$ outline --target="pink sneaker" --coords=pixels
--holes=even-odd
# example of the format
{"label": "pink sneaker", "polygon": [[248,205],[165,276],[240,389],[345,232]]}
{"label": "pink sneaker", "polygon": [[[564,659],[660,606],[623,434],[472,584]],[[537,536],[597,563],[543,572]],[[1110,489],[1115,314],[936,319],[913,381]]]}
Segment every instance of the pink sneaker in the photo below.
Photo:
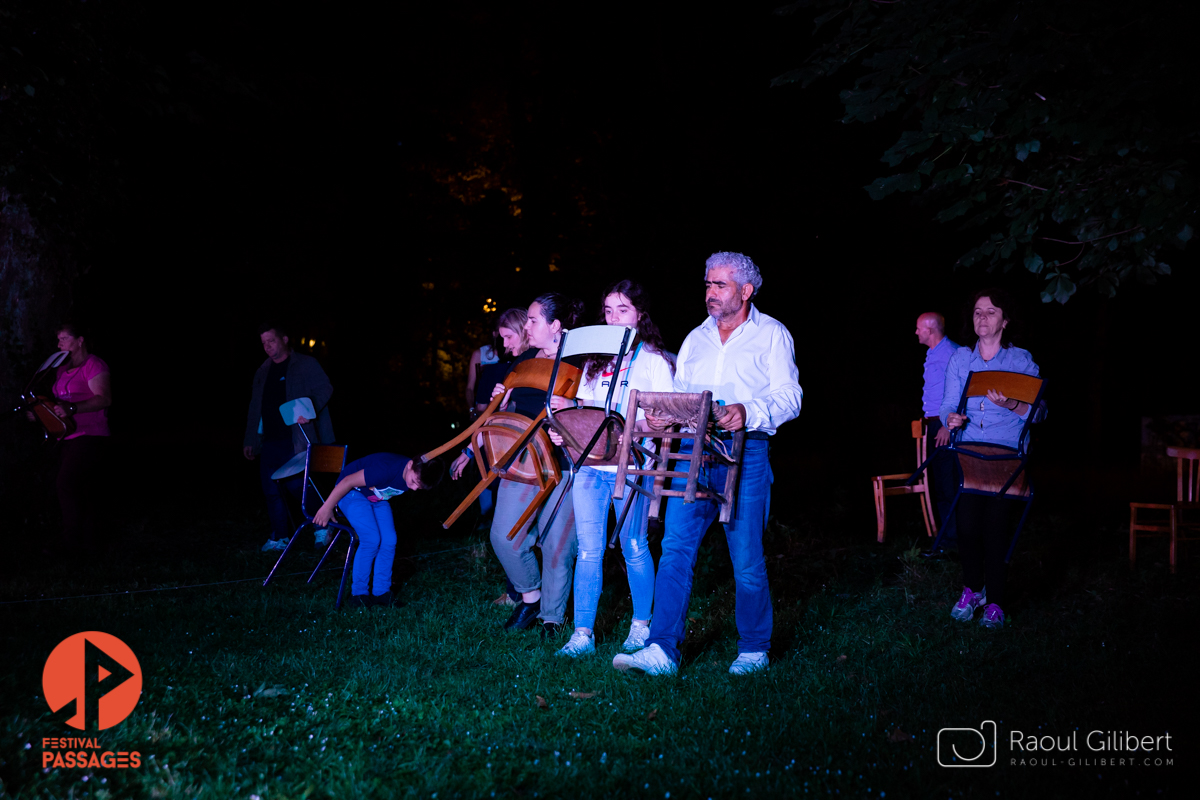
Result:
{"label": "pink sneaker", "polygon": [[980,621],[981,627],[992,628],[999,628],[1003,627],[1005,619],[1004,611],[996,604],[992,603],[987,606],[984,614]]}
{"label": "pink sneaker", "polygon": [[951,615],[954,619],[967,622],[972,620],[975,610],[987,604],[986,591],[974,592],[968,587],[964,586],[961,597],[952,609]]}

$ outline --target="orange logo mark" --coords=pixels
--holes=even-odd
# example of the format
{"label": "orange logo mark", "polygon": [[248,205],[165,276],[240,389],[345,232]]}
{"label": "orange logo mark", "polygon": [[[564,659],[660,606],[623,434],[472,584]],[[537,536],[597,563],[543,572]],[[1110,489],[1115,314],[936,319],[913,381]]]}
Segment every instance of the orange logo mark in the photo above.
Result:
{"label": "orange logo mark", "polygon": [[117,637],[98,631],[77,633],[59,643],[47,659],[43,674],[43,688],[46,700],[52,712],[65,719],[65,724],[80,730],[103,730],[117,725],[131,713],[139,701],[142,685],[142,674],[137,658],[129,647]]}

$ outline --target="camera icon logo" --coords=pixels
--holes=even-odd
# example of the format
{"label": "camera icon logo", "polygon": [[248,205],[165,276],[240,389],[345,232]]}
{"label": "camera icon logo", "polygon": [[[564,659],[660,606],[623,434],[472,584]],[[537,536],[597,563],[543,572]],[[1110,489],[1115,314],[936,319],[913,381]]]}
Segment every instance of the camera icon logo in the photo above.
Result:
{"label": "camera icon logo", "polygon": [[938,731],[937,740],[937,759],[940,766],[949,768],[960,767],[991,767],[997,763],[997,724],[991,720],[984,720],[978,729],[966,727],[943,728]]}

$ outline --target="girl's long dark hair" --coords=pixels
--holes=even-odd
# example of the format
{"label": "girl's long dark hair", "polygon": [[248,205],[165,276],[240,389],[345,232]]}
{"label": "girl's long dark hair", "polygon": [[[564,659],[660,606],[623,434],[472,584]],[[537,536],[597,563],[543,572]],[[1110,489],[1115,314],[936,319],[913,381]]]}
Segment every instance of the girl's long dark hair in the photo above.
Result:
{"label": "girl's long dark hair", "polygon": [[[608,297],[614,294],[624,295],[638,312],[637,333],[630,347],[634,347],[639,340],[646,349],[666,357],[666,346],[657,327],[651,318],[649,311],[649,299],[642,285],[632,280],[624,279],[616,282],[607,287],[601,297],[600,323],[605,323],[603,306]],[[604,369],[614,365],[615,357],[592,356],[584,363],[585,380],[590,381],[602,373]],[[667,358],[669,364],[672,359]]]}

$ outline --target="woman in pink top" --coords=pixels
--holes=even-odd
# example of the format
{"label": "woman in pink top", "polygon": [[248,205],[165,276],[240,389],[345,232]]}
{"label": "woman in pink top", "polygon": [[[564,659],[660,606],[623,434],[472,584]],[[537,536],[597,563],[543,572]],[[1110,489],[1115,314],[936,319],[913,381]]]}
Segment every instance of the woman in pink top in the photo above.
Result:
{"label": "woman in pink top", "polygon": [[86,551],[94,549],[97,544],[96,526],[101,516],[100,506],[104,498],[105,473],[108,468],[110,437],[107,408],[111,405],[110,373],[107,364],[97,356],[89,354],[85,339],[77,325],[65,324],[57,331],[58,349],[70,353],[70,357],[57,369],[53,390],[56,414],[74,419],[76,430],[61,443],[60,464],[56,483],[63,517],[63,534],[68,546]]}

